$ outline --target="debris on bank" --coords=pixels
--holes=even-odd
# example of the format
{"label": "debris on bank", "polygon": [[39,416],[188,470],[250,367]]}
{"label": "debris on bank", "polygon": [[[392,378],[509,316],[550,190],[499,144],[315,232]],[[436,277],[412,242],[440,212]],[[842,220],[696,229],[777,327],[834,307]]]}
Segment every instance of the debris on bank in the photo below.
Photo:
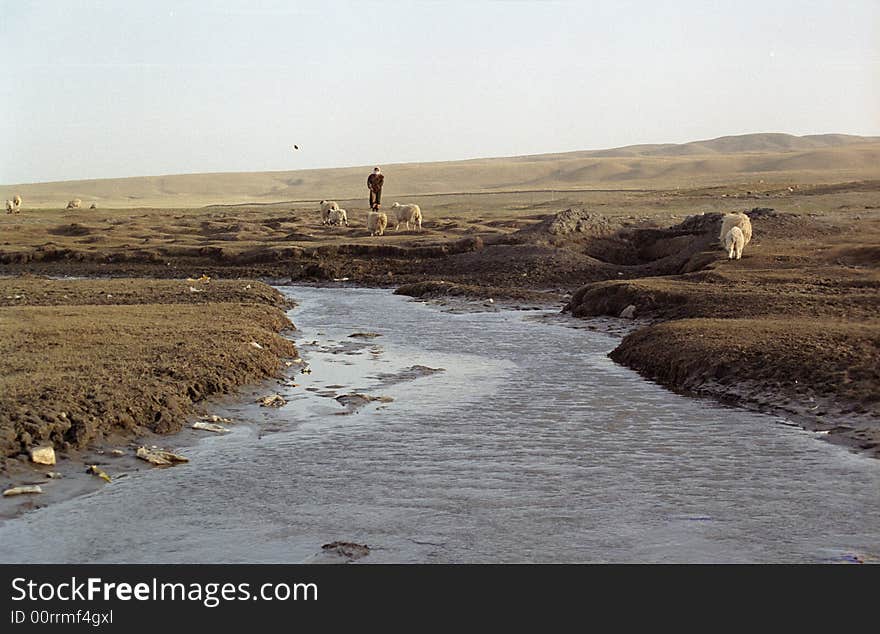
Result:
{"label": "debris on bank", "polygon": [[143,446],[137,449],[136,456],[141,459],[158,466],[171,466],[175,464],[190,462],[187,457],[154,447],[149,449]]}
{"label": "debris on bank", "polygon": [[273,394],[261,398],[256,401],[263,407],[274,407],[276,408],[284,406],[286,404],[286,400],[281,396],[277,394]]}
{"label": "debris on bank", "polygon": [[192,429],[207,431],[217,433],[226,433],[230,431],[229,429],[221,425],[205,422],[199,421],[192,424]]}
{"label": "debris on bank", "polygon": [[108,482],[112,481],[110,476],[96,465],[88,465],[86,472],[102,479]]}
{"label": "debris on bank", "polygon": [[6,497],[15,496],[25,494],[39,494],[44,492],[39,485],[23,485],[10,488],[3,491],[3,496]]}
{"label": "debris on bank", "polygon": [[217,424],[229,424],[233,422],[231,419],[227,418],[221,417],[215,414],[216,415],[211,415],[203,416],[202,420]]}

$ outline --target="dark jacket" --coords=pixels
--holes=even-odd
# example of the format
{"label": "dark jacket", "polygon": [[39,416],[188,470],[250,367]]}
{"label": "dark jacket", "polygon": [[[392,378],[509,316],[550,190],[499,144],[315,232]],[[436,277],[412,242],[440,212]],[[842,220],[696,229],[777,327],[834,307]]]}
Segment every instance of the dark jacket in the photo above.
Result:
{"label": "dark jacket", "polygon": [[381,173],[371,173],[368,178],[367,181],[368,188],[372,191],[377,192],[381,190],[384,182],[384,175]]}

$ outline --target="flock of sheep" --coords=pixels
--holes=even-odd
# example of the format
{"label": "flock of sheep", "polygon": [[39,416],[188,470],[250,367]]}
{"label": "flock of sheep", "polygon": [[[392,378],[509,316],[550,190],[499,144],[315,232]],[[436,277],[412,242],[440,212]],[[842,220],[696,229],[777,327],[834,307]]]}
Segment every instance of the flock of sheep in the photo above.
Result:
{"label": "flock of sheep", "polygon": [[[20,195],[15,195],[13,199],[6,201],[6,210],[8,214],[16,213],[20,213],[22,206],[22,199]],[[81,199],[73,199],[67,203],[66,209],[78,209],[82,207],[82,203]],[[89,209],[97,209],[96,203],[92,203]]]}
{"label": "flock of sheep", "polygon": [[[408,231],[412,226],[421,232],[422,227],[422,213],[418,204],[402,204],[395,202],[391,207],[396,221],[395,232],[403,223]],[[320,205],[320,212],[323,225],[348,226],[347,210],[340,208],[336,201],[321,200]],[[371,236],[382,236],[388,225],[388,217],[386,213],[378,211],[368,211],[366,224]]]}
{"label": "flock of sheep", "polygon": [[[740,212],[725,214],[722,219],[722,225],[719,239],[728,255],[728,259],[740,259],[744,248],[750,241],[752,236],[752,228],[750,220],[746,214]],[[392,206],[396,222],[395,232],[403,223],[408,231],[411,224],[421,232],[422,218],[420,207],[415,204],[402,204],[395,202]],[[321,220],[323,225],[348,226],[347,210],[340,208],[336,201],[321,200],[320,205]],[[368,211],[366,224],[371,236],[382,236],[388,225],[388,217],[384,212],[374,211]]]}
{"label": "flock of sheep", "polygon": [[[728,259],[740,259],[744,248],[750,242],[752,235],[751,221],[745,213],[730,213],[723,216],[719,239],[728,255]],[[420,207],[416,204],[402,204],[395,202],[391,207],[395,221],[395,232],[403,223],[408,231],[412,226],[422,231],[422,215]],[[336,201],[321,200],[319,208],[323,225],[348,226],[347,210],[340,208]],[[382,236],[388,225],[388,217],[386,213],[378,211],[368,211],[366,224],[371,236]],[[22,197],[16,194],[13,199],[5,201],[7,213],[20,213],[22,205]],[[67,203],[67,209],[78,209],[82,207],[82,200],[74,199]],[[95,209],[97,204],[93,203],[89,209]]]}

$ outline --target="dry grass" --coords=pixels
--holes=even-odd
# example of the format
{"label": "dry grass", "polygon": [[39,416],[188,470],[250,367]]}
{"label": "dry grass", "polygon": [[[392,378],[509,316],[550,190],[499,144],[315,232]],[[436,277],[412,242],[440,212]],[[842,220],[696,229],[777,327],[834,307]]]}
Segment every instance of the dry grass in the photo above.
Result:
{"label": "dry grass", "polygon": [[[290,324],[280,309],[280,293],[259,283],[229,282],[199,283],[208,289],[203,293],[190,293],[188,283],[147,280],[100,280],[60,281],[35,278],[0,280],[0,292],[8,305],[0,307],[0,460],[31,445],[49,442],[59,449],[81,447],[109,433],[168,432],[178,430],[196,401],[278,373],[281,358],[297,354],[292,343],[277,333]],[[262,349],[250,344],[256,340]]]}

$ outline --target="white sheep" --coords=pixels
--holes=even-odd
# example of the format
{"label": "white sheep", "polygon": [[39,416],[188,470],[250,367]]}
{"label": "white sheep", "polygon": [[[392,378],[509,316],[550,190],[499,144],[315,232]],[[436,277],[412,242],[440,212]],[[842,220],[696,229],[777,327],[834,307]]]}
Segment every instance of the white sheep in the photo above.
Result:
{"label": "white sheep", "polygon": [[344,209],[339,208],[329,210],[326,218],[323,224],[327,225],[348,226],[347,211]]}
{"label": "white sheep", "polygon": [[742,254],[743,248],[750,242],[752,235],[752,227],[748,216],[742,213],[732,213],[723,215],[721,230],[719,238],[722,245],[728,253],[729,259],[740,259]]}
{"label": "white sheep", "polygon": [[329,217],[329,212],[333,210],[338,210],[340,205],[335,201],[321,200],[320,205],[321,219],[323,224],[327,224],[327,221]]}
{"label": "white sheep", "polygon": [[13,213],[15,210],[15,205],[13,200],[7,200],[6,203],[6,209],[7,213]]}
{"label": "white sheep", "polygon": [[724,237],[724,246],[728,253],[728,259],[740,259],[745,242],[743,231],[737,226],[733,226]]}
{"label": "white sheep", "polygon": [[371,236],[377,235],[381,236],[383,235],[388,223],[387,215],[383,212],[369,211],[367,217],[367,228]]}
{"label": "white sheep", "polygon": [[20,210],[22,203],[22,199],[20,195],[16,194],[13,199],[14,206],[16,207],[16,210]]}
{"label": "white sheep", "polygon": [[77,209],[81,208],[82,204],[82,200],[77,198],[69,201],[66,208],[69,209]]}
{"label": "white sheep", "polygon": [[399,228],[400,224],[404,223],[408,231],[410,228],[410,223],[414,224],[420,232],[421,230],[422,220],[422,216],[420,208],[417,204],[408,204],[402,205],[396,201],[392,206],[396,219],[395,231]]}
{"label": "white sheep", "polygon": [[746,246],[750,242],[752,235],[752,228],[750,220],[746,214],[742,213],[729,213],[722,216],[722,223],[720,235],[720,239],[723,243],[725,237],[733,226],[737,226],[742,230]]}

